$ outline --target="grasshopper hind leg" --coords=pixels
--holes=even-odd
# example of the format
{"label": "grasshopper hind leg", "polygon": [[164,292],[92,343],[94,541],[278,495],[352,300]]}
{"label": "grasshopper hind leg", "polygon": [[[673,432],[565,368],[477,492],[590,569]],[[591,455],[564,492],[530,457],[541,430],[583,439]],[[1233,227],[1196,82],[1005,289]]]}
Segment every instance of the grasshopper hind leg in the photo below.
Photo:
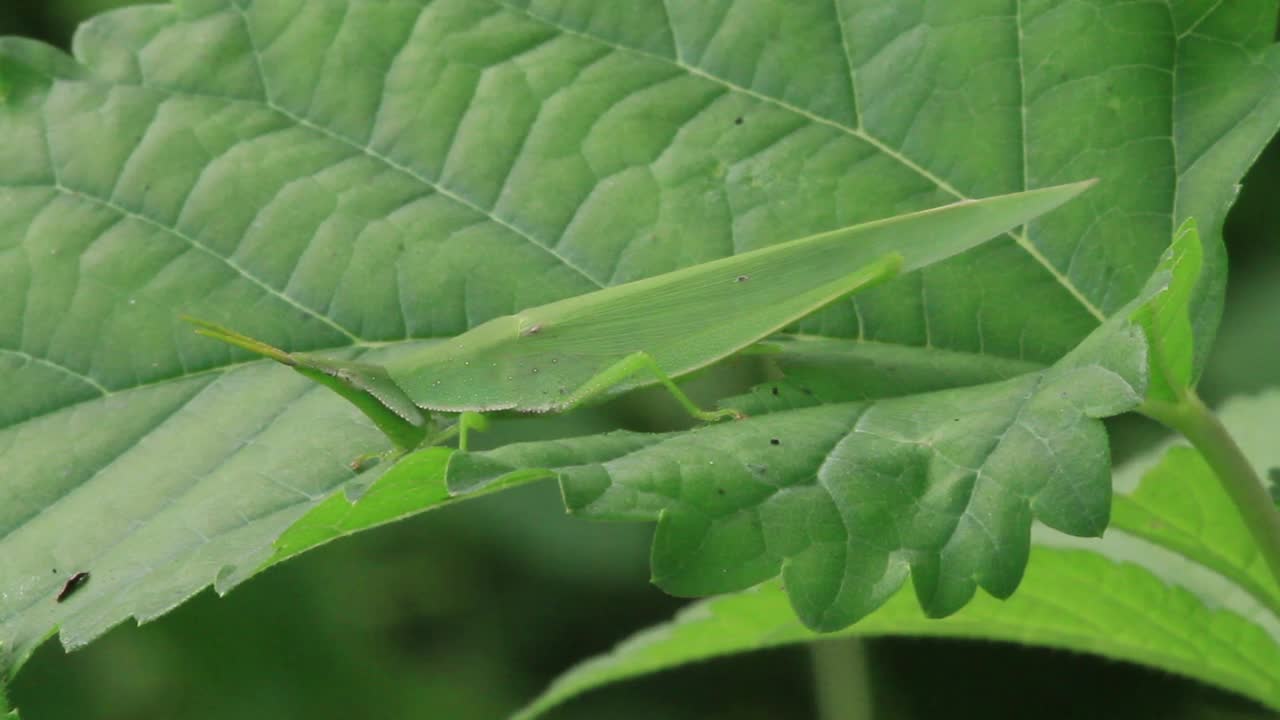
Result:
{"label": "grasshopper hind leg", "polygon": [[570,410],[594,399],[633,376],[646,373],[651,374],[693,418],[703,422],[714,422],[726,419],[743,420],[747,415],[735,409],[705,410],[700,407],[680,389],[668,374],[664,372],[651,355],[644,352],[635,352],[623,358],[587,381],[564,398],[556,407],[560,411]]}

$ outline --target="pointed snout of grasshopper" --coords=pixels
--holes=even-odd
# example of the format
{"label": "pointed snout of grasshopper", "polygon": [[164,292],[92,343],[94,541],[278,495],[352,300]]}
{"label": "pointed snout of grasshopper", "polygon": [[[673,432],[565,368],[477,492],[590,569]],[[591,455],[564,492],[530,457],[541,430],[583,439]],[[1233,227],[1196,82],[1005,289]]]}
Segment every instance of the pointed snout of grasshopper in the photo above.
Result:
{"label": "pointed snout of grasshopper", "polygon": [[211,322],[203,320],[187,315],[181,315],[181,319],[195,326],[195,333],[222,341],[276,361],[282,364],[292,367],[297,365],[298,361],[290,354],[273,346]]}

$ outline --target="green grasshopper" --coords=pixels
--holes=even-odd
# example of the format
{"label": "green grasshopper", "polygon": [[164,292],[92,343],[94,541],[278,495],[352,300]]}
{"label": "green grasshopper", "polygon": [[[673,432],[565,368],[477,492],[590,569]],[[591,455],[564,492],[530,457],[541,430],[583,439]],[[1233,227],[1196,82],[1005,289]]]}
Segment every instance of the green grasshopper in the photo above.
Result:
{"label": "green grasshopper", "polygon": [[[744,416],[734,409],[702,410],[673,381],[724,358],[851,293],[956,255],[1059,206],[1094,183],[1086,182],[975,200],[817,234],[494,318],[458,336],[426,348],[386,367],[287,352],[214,324],[188,317],[200,333],[269,357],[338,392],[365,413],[394,443],[393,456],[458,437],[459,448],[466,450],[468,430],[484,429],[484,412],[539,413],[563,412],[647,385],[662,383],[693,418],[706,422]],[[439,413],[459,414],[457,422],[445,424]]]}

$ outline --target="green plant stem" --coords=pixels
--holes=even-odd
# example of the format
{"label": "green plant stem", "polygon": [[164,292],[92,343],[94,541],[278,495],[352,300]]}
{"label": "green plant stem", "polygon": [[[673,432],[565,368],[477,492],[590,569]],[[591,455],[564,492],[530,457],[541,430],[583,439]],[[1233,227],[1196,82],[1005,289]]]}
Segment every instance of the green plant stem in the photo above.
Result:
{"label": "green plant stem", "polygon": [[1258,546],[1276,582],[1280,585],[1280,515],[1260,478],[1218,418],[1208,409],[1193,391],[1189,391],[1178,403],[1148,401],[1140,408],[1143,413],[1183,434],[1201,454],[1215,473],[1234,504]]}
{"label": "green plant stem", "polygon": [[814,677],[817,711],[817,717],[823,720],[871,720],[873,714],[871,684],[869,676],[865,642],[858,637],[813,642],[810,646]]}

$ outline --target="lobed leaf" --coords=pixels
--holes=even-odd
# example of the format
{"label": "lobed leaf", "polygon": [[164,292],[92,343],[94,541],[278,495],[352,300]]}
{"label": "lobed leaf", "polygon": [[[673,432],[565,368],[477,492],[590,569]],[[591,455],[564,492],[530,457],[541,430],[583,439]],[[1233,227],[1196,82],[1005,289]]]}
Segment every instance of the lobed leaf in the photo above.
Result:
{"label": "lobed leaf", "polygon": [[[1112,526],[1101,540],[1078,541],[1042,527],[1036,527],[1028,572],[1015,596],[1001,602],[982,596],[945,620],[926,617],[904,588],[873,613],[833,637],[899,635],[990,638],[1076,650],[1150,665],[1238,692],[1278,711],[1280,704],[1280,592],[1225,493],[1197,452],[1179,441],[1119,468]],[[594,688],[690,662],[779,645],[817,641],[822,637],[793,618],[780,583],[767,583],[756,588],[695,603],[670,621],[641,631],[612,650],[566,671],[516,717],[531,717]],[[1261,467],[1280,462],[1280,452],[1262,421],[1280,412],[1280,391],[1233,401],[1220,414],[1254,463]]]}

